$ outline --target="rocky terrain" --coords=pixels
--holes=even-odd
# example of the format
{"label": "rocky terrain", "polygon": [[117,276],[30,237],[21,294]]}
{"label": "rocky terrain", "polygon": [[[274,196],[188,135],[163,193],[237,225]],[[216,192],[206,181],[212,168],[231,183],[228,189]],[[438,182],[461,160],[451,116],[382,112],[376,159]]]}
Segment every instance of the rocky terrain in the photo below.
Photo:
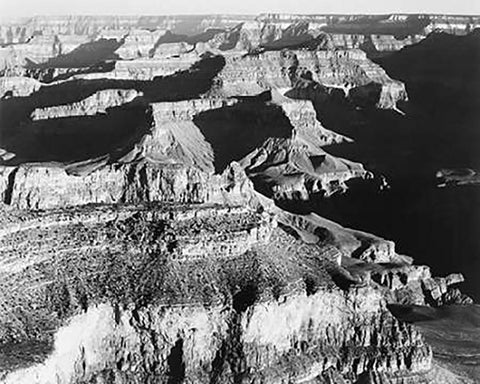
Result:
{"label": "rocky terrain", "polygon": [[[382,148],[366,148],[370,158],[351,158],[335,153],[345,148],[361,148],[366,139],[398,134],[386,124],[380,132],[372,127],[384,116],[402,116],[452,99],[440,97],[445,87],[476,105],[478,38],[479,17],[411,15],[365,16],[311,16],[270,14],[257,16],[107,17],[63,17],[17,20],[0,26],[0,288],[0,380],[4,383],[378,383],[474,383],[480,378],[477,344],[465,342],[478,332],[480,314],[472,299],[458,290],[465,277],[456,271],[440,276],[397,250],[394,242],[358,229],[348,228],[320,215],[314,204],[327,207],[334,198],[356,188],[387,189],[389,174],[365,159],[380,158]],[[472,55],[460,70],[441,63],[435,55],[444,46],[450,58]],[[437,100],[425,103],[424,82],[442,91]]]}

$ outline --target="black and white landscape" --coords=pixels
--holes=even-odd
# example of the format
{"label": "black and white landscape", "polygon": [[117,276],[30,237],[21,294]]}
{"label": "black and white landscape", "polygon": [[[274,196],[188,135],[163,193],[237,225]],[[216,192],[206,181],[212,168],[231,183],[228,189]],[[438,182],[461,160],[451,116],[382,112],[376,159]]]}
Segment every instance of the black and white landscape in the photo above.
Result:
{"label": "black and white landscape", "polygon": [[41,16],[5,19],[0,25],[0,383],[12,384],[275,383],[467,384],[480,382],[480,282],[480,16],[427,14],[349,15],[269,14],[254,15],[126,16]]}

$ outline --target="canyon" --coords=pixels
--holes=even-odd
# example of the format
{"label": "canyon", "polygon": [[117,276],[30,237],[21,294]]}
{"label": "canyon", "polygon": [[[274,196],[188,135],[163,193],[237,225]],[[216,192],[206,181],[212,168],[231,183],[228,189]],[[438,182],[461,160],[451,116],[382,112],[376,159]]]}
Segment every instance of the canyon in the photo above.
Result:
{"label": "canyon", "polygon": [[[264,14],[257,16],[104,16],[39,17],[11,20],[0,27],[0,383],[26,383],[295,383],[356,384],[474,383],[480,380],[478,291],[474,279],[480,245],[475,239],[475,176],[480,168],[478,123],[480,71],[480,17],[439,15],[294,15]],[[449,227],[452,214],[432,225],[439,232],[427,231],[434,211],[454,210],[456,228]],[[469,170],[465,184],[448,170]],[[436,185],[439,176],[453,179],[441,190]],[[412,213],[410,201],[422,208]]]}

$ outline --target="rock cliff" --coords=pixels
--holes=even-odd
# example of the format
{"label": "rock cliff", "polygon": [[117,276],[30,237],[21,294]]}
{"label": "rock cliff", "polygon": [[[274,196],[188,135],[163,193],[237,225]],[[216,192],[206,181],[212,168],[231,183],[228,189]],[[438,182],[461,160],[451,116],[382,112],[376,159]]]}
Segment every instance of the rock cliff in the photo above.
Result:
{"label": "rock cliff", "polygon": [[[339,267],[338,250],[331,245],[303,242],[279,227],[271,213],[259,214],[247,208],[181,204],[175,202],[170,205],[130,206],[96,205],[26,214],[9,209],[4,213],[2,237],[2,280],[6,291],[2,307],[2,342],[14,348],[23,342],[43,343],[44,349],[6,365],[5,382],[50,382],[54,376],[61,381],[108,380],[133,382],[183,380],[194,382],[216,382],[293,380],[301,382],[321,376],[354,380],[359,377],[376,376],[395,381],[407,374],[425,375],[430,369],[431,353],[419,334],[410,326],[401,324],[387,313],[383,296],[372,287],[338,288],[330,274]],[[34,363],[43,353],[49,356],[40,364]],[[32,308],[31,312],[18,312],[19,308]],[[55,246],[47,237],[54,233]],[[16,372],[8,373],[13,366]]]}
{"label": "rock cliff", "polygon": [[55,106],[35,109],[31,116],[32,120],[54,119],[56,118],[72,116],[78,116],[95,115],[98,113],[106,113],[106,109],[126,104],[132,101],[141,94],[140,94],[134,90],[102,90],[87,98],[69,105]]}

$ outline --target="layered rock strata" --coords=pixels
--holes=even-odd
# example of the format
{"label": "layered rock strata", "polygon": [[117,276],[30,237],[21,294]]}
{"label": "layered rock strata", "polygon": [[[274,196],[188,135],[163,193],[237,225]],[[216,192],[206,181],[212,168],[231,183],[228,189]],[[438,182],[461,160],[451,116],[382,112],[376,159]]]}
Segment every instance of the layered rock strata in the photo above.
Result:
{"label": "layered rock strata", "polygon": [[[134,382],[178,380],[196,382],[234,382],[240,378],[246,382],[289,380],[301,382],[319,377],[327,377],[351,379],[374,376],[394,380],[408,374],[424,375],[430,370],[431,352],[413,328],[400,324],[387,312],[381,295],[371,288],[353,288],[342,292],[328,276],[328,266],[337,264],[328,247],[304,243],[278,228],[270,214],[259,215],[249,209],[180,205],[167,206],[94,206],[26,215],[7,210],[2,239],[3,252],[1,273],[6,291],[2,307],[2,341],[13,348],[25,341],[43,343],[53,350],[42,364],[32,364],[36,356],[21,357],[4,368],[3,382],[49,382],[54,377],[61,381],[108,380]],[[33,312],[18,312],[19,308],[31,307]],[[47,331],[60,326],[57,334]],[[74,338],[70,337],[80,329],[84,330]],[[13,365],[17,372],[8,373]]]}
{"label": "layered rock strata", "polygon": [[[392,109],[407,98],[404,84],[392,79],[367,56],[418,41],[432,21],[474,25],[477,20],[396,16],[389,17],[264,15],[258,18],[231,16],[35,18],[1,28],[2,50],[2,86],[0,142],[0,287],[0,381],[7,383],[294,383],[436,383],[442,374],[455,384],[454,370],[440,366],[417,328],[396,318],[389,312],[393,305],[430,307],[472,302],[456,288],[464,277],[456,274],[435,278],[427,266],[415,265],[410,257],[398,255],[393,242],[358,230],[346,228],[312,213],[294,213],[278,208],[284,203],[344,192],[352,178],[368,184],[372,175],[362,164],[330,155],[324,147],[353,140],[324,126],[324,113],[339,105],[350,110]],[[355,37],[358,25],[367,30]]]}
{"label": "layered rock strata", "polygon": [[[366,53],[360,50],[351,49],[342,51],[338,50],[334,51],[328,51],[306,52],[297,53],[298,65],[300,71],[307,71],[312,75],[312,79],[324,84],[322,85],[341,88],[354,99],[363,100],[368,100],[369,87],[373,89],[374,93],[378,93],[376,105],[381,108],[395,108],[397,103],[407,99],[407,93],[404,84],[398,81],[392,80],[381,67],[367,59]],[[378,86],[378,90],[374,89]]]}
{"label": "layered rock strata", "polygon": [[134,90],[102,90],[87,98],[75,103],[69,105],[55,106],[35,109],[31,116],[32,120],[37,120],[52,119],[64,117],[96,115],[98,113],[106,113],[107,108],[117,107],[129,103],[142,94]]}

